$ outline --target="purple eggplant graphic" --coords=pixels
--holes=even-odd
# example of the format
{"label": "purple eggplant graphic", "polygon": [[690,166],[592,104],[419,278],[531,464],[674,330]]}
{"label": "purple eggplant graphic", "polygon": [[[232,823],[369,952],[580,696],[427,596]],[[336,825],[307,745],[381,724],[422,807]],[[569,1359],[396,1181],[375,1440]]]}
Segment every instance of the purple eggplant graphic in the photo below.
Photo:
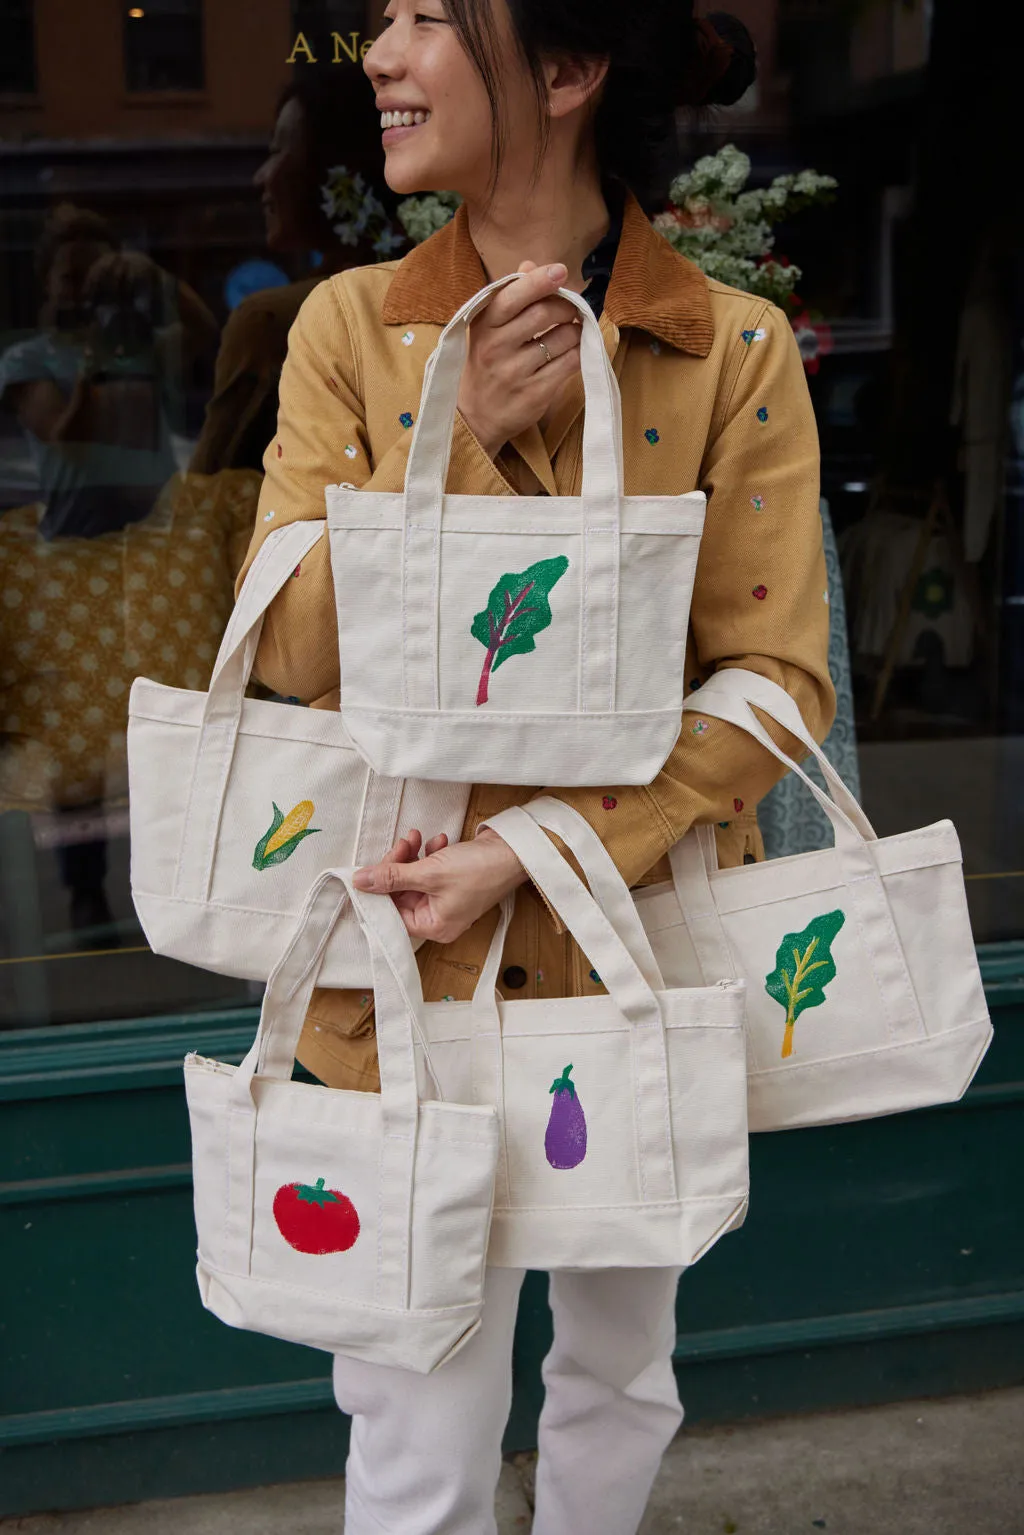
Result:
{"label": "purple eggplant graphic", "polygon": [[587,1131],[585,1115],[570,1075],[573,1068],[571,1063],[554,1082],[549,1091],[554,1095],[545,1137],[545,1150],[548,1162],[555,1170],[567,1170],[577,1167],[585,1158],[587,1146]]}

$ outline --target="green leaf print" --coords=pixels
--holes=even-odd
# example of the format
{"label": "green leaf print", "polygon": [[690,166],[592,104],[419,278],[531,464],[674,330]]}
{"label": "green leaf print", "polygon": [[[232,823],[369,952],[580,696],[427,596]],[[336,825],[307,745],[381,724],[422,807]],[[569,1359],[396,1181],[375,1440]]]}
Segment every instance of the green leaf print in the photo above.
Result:
{"label": "green leaf print", "polygon": [[476,702],[478,706],[487,702],[490,676],[512,655],[530,652],[536,648],[534,636],[550,625],[552,618],[548,595],[570,565],[567,557],[559,556],[537,562],[521,573],[505,573],[490,592],[487,607],[474,616],[471,633],[485,647],[486,655],[480,678]]}
{"label": "green leaf print", "polygon": [[836,976],[836,965],[831,953],[831,945],[845,921],[845,915],[840,909],[814,918],[801,932],[786,934],[781,941],[776,957],[776,969],[766,977],[766,990],[786,1011],[785,1031],[781,1055],[784,1060],[792,1055],[794,1023],[804,1009],[821,1005],[825,1001],[824,988]]}

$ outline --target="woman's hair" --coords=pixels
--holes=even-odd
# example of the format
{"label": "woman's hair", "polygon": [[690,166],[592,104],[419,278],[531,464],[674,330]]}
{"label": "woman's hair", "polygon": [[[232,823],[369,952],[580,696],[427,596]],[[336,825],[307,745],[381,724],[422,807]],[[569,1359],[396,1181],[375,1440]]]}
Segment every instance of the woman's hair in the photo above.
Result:
{"label": "woman's hair", "polygon": [[[372,87],[360,67],[303,66],[283,89],[277,103],[277,115],[291,101],[297,102],[302,112],[305,131],[311,222],[321,225],[321,239],[325,248],[335,243],[335,237],[320,205],[322,188],[332,167],[344,164],[350,173],[361,173],[400,234],[395,212],[399,199],[385,181],[385,157]],[[371,254],[362,258],[373,262],[379,258]],[[358,256],[358,248],[353,248],[353,257]]]}
{"label": "woman's hair", "polygon": [[[668,180],[678,169],[676,109],[731,105],[751,86],[756,74],[756,52],[749,32],[738,19],[724,12],[696,19],[692,0],[646,0],[635,6],[617,0],[506,0],[518,49],[536,90],[540,136],[535,173],[543,160],[549,132],[542,65],[545,57],[609,60],[608,72],[591,108],[597,160],[602,174],[618,178],[631,188],[642,203],[652,204],[664,196]],[[443,0],[450,21],[481,77],[493,109],[492,188],[497,181],[506,143],[499,38],[489,0]]]}
{"label": "woman's hair", "polygon": [[61,246],[72,242],[117,248],[118,241],[109,223],[99,214],[68,202],[61,202],[49,211],[44,223],[36,253],[37,269],[40,279],[45,281]]}

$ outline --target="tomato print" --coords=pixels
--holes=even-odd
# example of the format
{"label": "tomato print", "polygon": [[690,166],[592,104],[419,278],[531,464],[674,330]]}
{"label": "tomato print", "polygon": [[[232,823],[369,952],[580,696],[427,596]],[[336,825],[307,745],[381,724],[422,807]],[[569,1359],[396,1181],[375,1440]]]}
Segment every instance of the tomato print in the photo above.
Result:
{"label": "tomato print", "polygon": [[313,1186],[296,1183],[287,1184],[278,1189],[273,1202],[273,1214],[279,1230],[286,1241],[299,1252],[320,1255],[346,1251],[352,1247],[360,1233],[360,1223],[354,1205],[342,1192],[325,1188],[325,1179],[320,1177]]}

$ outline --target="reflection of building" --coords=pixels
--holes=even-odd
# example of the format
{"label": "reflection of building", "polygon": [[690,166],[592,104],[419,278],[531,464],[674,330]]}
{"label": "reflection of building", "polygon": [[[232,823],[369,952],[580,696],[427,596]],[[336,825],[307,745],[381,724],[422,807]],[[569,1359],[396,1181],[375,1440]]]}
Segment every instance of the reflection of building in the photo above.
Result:
{"label": "reflection of building", "polygon": [[37,301],[31,256],[45,209],[64,198],[105,213],[128,243],[148,251],[219,306],[222,275],[240,258],[262,247],[262,223],[250,179],[265,150],[278,94],[292,73],[286,62],[299,21],[327,40],[333,30],[366,33],[368,8],[359,0],[300,0],[291,8],[281,0],[81,0],[72,6],[61,0],[7,0],[0,15],[0,314],[0,329],[32,325]]}

